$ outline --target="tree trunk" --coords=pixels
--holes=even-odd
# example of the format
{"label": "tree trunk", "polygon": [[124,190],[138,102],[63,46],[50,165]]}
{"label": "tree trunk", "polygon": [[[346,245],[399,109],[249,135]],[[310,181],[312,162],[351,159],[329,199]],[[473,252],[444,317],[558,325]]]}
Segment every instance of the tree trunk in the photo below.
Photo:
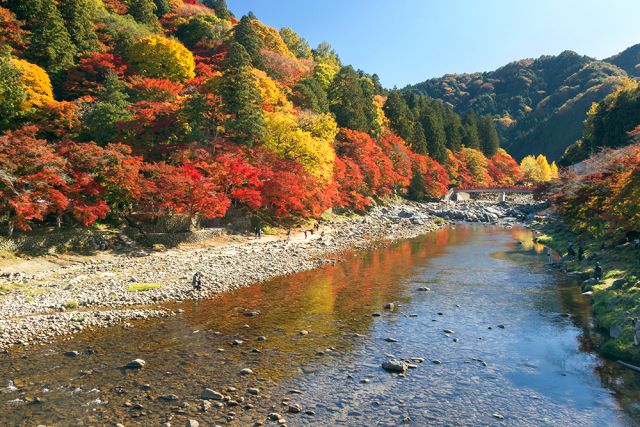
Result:
{"label": "tree trunk", "polygon": [[13,235],[15,227],[15,224],[13,220],[11,218],[8,223],[8,237],[10,237],[10,239]]}
{"label": "tree trunk", "polygon": [[62,217],[61,215],[57,215],[56,218],[56,225],[58,230],[62,229],[61,228],[62,221]]}

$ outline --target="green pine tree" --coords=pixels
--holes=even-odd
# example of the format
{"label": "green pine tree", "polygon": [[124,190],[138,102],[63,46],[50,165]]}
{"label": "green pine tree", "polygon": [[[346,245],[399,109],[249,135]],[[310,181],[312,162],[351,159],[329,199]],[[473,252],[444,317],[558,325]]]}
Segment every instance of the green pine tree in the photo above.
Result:
{"label": "green pine tree", "polygon": [[409,143],[413,137],[415,125],[415,121],[412,112],[409,108],[405,100],[398,90],[392,90],[389,94],[387,99],[383,107],[385,114],[389,120],[391,129],[399,136]]}
{"label": "green pine tree", "polygon": [[217,17],[227,20],[234,16],[229,10],[225,0],[204,0],[203,3],[205,6],[209,7],[215,11]]}
{"label": "green pine tree", "polygon": [[478,133],[480,140],[480,147],[482,151],[487,157],[491,157],[496,154],[500,146],[500,141],[493,118],[490,116],[482,116],[478,123]]}
{"label": "green pine tree", "polygon": [[162,17],[166,14],[172,11],[168,0],[154,0],[155,6],[156,6],[155,13],[158,18]]}
{"label": "green pine tree", "polygon": [[153,0],[129,0],[129,7],[128,14],[132,16],[139,23],[147,25],[151,27],[158,27],[159,25],[158,20],[156,15],[156,11],[157,7]]}
{"label": "green pine tree", "polygon": [[70,36],[77,48],[79,52],[87,52],[96,51],[99,47],[98,38],[95,31],[93,22],[95,15],[95,10],[92,2],[85,0],[61,0],[59,3],[60,12],[66,23],[66,27]]}
{"label": "green pine tree", "polygon": [[438,162],[443,163],[447,160],[446,145],[446,137],[442,121],[436,111],[430,108],[423,108],[419,120],[423,127],[427,143],[427,147],[429,156]]}
{"label": "green pine tree", "polygon": [[446,137],[446,144],[447,148],[454,152],[459,151],[463,143],[464,129],[460,116],[454,112],[451,108],[446,108],[444,115],[444,126]]}
{"label": "green pine tree", "polygon": [[225,73],[222,78],[220,92],[223,102],[223,110],[229,117],[225,124],[226,132],[231,136],[235,137],[238,142],[251,146],[262,141],[265,133],[265,125],[263,111],[261,106],[262,100],[253,74],[251,70],[251,58],[243,45],[234,41],[230,46],[224,63]]}
{"label": "green pine tree", "polygon": [[321,83],[316,78],[310,77],[302,80],[296,84],[292,93],[292,100],[296,106],[319,113],[329,112],[329,106],[326,91]]}
{"label": "green pine tree", "polygon": [[53,1],[49,0],[9,0],[8,5],[18,18],[26,22],[26,29],[31,32],[30,44],[25,55],[27,59],[45,68],[55,80],[64,69],[73,65],[76,52],[76,47],[72,41],[60,12]]}
{"label": "green pine tree", "polygon": [[479,149],[480,147],[480,140],[478,132],[478,121],[477,116],[473,110],[469,110],[464,117],[464,126],[463,145],[468,148]]}
{"label": "green pine tree", "polygon": [[413,131],[410,139],[408,142],[411,149],[417,153],[422,154],[428,154],[428,150],[426,138],[422,124],[418,121],[414,122]]}
{"label": "green pine tree", "polygon": [[265,47],[263,42],[259,36],[251,18],[247,15],[244,15],[234,29],[234,40],[243,46],[248,54],[254,67],[260,68],[263,62],[262,51]]}
{"label": "green pine tree", "polygon": [[341,127],[373,134],[375,134],[375,126],[371,122],[371,118],[375,116],[375,110],[373,104],[372,99],[364,93],[360,75],[351,66],[347,66],[340,69],[333,81],[328,92],[330,111],[335,115],[337,123]]}
{"label": "green pine tree", "polygon": [[6,129],[22,112],[22,104],[27,98],[21,79],[22,75],[19,69],[11,63],[11,48],[7,46],[0,47],[0,129]]}
{"label": "green pine tree", "polygon": [[99,94],[98,101],[94,103],[86,114],[83,121],[83,127],[81,131],[81,138],[87,141],[94,141],[100,145],[105,145],[113,141],[118,134],[118,124],[131,119],[131,114],[128,109],[130,104],[128,95],[125,92],[125,87],[115,74],[111,73],[106,78],[105,85]]}

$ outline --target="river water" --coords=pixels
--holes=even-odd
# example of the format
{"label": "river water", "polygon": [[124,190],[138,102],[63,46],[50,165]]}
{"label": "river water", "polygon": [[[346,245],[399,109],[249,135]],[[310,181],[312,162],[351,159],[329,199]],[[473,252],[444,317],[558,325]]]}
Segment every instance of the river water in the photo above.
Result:
{"label": "river water", "polygon": [[[640,394],[636,375],[601,359],[593,352],[590,310],[577,285],[548,268],[545,256],[531,244],[531,235],[525,229],[482,226],[457,226],[381,249],[344,254],[344,262],[235,291],[207,301],[171,307],[185,311],[177,317],[83,333],[48,346],[0,355],[0,425],[159,425],[165,422],[182,427],[191,418],[203,425],[253,425],[257,420],[268,425],[267,415],[273,411],[285,415],[288,425],[356,426],[435,425],[521,425],[608,426],[637,425]],[[390,355],[406,359],[425,358],[403,376],[387,373],[379,366]],[[233,402],[202,412],[200,395],[205,387],[227,394]],[[147,367],[137,371],[120,369],[129,359],[144,358]],[[287,414],[287,404],[301,406],[300,414]],[[260,316],[246,317],[245,310],[260,311]],[[246,392],[253,387],[260,389],[257,397]],[[240,375],[243,368],[252,368],[254,374]],[[64,356],[67,351],[79,351],[78,357]],[[392,311],[383,309],[391,301],[397,306]]]}

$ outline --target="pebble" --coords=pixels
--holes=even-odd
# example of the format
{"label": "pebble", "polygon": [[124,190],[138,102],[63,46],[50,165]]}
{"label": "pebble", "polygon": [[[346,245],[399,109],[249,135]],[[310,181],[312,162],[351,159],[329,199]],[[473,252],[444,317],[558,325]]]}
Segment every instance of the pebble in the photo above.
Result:
{"label": "pebble", "polygon": [[309,334],[310,333],[306,330],[302,330],[298,333],[302,336],[305,336]]}
{"label": "pebble", "polygon": [[241,376],[242,375],[249,375],[253,374],[253,373],[252,369],[248,368],[245,368],[240,371]]}
{"label": "pebble", "polygon": [[218,401],[223,400],[224,396],[220,393],[211,389],[207,388],[205,388],[201,393],[200,397],[201,399],[210,400],[216,400]]}
{"label": "pebble", "polygon": [[384,309],[387,310],[394,310],[395,306],[395,304],[390,302],[391,303],[387,303],[384,305]]}
{"label": "pebble", "polygon": [[247,390],[249,394],[254,395],[259,395],[260,391],[258,388],[250,388]]}
{"label": "pebble", "polygon": [[143,368],[146,364],[146,362],[142,359],[136,359],[129,361],[124,367],[127,369],[139,369]]}

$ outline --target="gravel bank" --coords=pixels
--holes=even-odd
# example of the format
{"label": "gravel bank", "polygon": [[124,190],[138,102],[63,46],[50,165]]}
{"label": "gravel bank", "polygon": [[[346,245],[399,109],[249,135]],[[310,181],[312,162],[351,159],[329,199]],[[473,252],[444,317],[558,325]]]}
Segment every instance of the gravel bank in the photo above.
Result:
{"label": "gravel bank", "polygon": [[[173,311],[153,306],[161,303],[208,298],[215,294],[287,274],[316,268],[326,263],[338,262],[340,252],[351,248],[362,249],[388,241],[411,238],[435,230],[445,224],[439,217],[451,221],[494,222],[524,220],[533,207],[527,203],[496,204],[476,202],[423,204],[407,202],[401,204],[375,208],[365,217],[321,225],[324,236],[316,235],[306,239],[300,235],[290,241],[263,241],[257,240],[202,249],[178,249],[136,257],[123,255],[112,259],[75,264],[32,275],[18,273],[0,274],[0,286],[8,290],[0,299],[0,350],[7,350],[11,346],[44,343],[51,341],[56,336],[78,332],[86,328],[103,327],[130,320],[173,315]],[[202,290],[195,292],[190,281],[196,271],[202,274]]]}

